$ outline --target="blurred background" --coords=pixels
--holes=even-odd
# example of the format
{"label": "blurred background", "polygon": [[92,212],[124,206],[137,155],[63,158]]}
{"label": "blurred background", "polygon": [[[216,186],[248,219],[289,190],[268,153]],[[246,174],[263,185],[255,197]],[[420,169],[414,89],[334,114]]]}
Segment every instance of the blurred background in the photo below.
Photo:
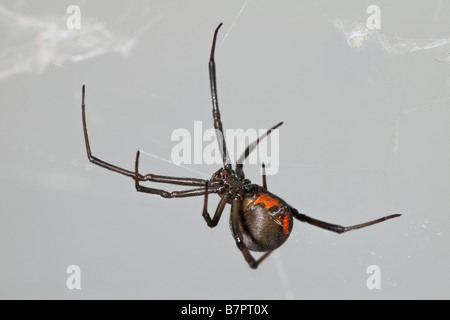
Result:
{"label": "blurred background", "polygon": [[[449,299],[450,127],[450,3],[445,1],[277,1],[126,1],[2,1],[0,5],[0,149],[0,298],[81,299]],[[216,229],[208,229],[201,215],[203,198],[168,199],[136,192],[133,180],[90,164],[86,156],[81,119],[81,87],[86,84],[87,121],[93,155],[132,171],[137,149],[143,150],[139,171],[173,176],[210,177],[220,166],[203,164],[179,166],[170,163],[173,131],[181,127],[193,131],[194,121],[202,121],[204,130],[212,127],[208,64],[213,31],[220,22],[224,23],[218,37],[216,53],[218,93],[225,128],[269,128],[282,120],[278,174],[268,177],[268,189],[307,215],[337,224],[351,225],[399,212],[402,217],[340,236],[296,221],[290,239],[255,270],[250,269],[235,244],[228,227],[229,205]],[[81,271],[81,290],[69,290],[66,284],[69,265],[78,265]],[[370,265],[378,265],[380,289],[368,289]],[[260,164],[244,166],[248,178],[260,185]],[[210,209],[213,213],[219,197],[210,197]],[[177,186],[161,185],[165,189],[176,190]],[[373,4],[380,10],[367,10]]]}

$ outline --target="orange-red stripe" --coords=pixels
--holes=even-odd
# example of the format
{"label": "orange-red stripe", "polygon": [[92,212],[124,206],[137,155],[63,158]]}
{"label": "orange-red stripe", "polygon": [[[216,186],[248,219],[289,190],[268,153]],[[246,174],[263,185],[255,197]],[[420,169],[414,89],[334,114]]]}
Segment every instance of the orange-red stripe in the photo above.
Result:
{"label": "orange-red stripe", "polygon": [[263,194],[254,202],[254,206],[255,205],[259,203],[263,203],[266,209],[269,209],[279,204],[279,200],[270,196],[267,194]]}
{"label": "orange-red stripe", "polygon": [[290,231],[291,227],[291,223],[292,223],[290,215],[286,214],[283,219],[282,224],[283,222],[283,236],[286,236]]}

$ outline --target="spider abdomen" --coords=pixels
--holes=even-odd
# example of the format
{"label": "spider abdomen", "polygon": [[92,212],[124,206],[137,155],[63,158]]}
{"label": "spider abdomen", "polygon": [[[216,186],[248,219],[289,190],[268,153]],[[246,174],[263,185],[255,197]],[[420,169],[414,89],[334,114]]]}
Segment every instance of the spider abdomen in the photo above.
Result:
{"label": "spider abdomen", "polygon": [[281,199],[267,192],[254,192],[245,194],[238,216],[230,216],[230,226],[233,233],[240,232],[242,235],[242,240],[249,250],[263,252],[275,249],[284,243],[287,239],[292,229],[292,214],[289,206]]}

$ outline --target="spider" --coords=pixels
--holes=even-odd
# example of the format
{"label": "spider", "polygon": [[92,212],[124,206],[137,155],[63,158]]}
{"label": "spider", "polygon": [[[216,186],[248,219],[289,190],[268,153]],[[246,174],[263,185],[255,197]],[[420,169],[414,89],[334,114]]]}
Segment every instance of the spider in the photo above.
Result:
{"label": "spider", "polygon": [[[136,152],[135,167],[134,172],[119,167],[104,161],[92,155],[87,130],[85,110],[85,86],[82,87],[82,119],[85,143],[88,158],[91,163],[133,179],[137,191],[161,196],[165,198],[177,198],[199,196],[204,196],[203,209],[202,215],[208,226],[212,228],[218,224],[227,203],[231,205],[230,228],[237,246],[242,253],[245,260],[251,268],[256,269],[270,254],[287,240],[292,230],[294,218],[298,220],[339,234],[369,226],[400,216],[400,214],[394,214],[364,223],[346,227],[315,219],[299,212],[285,201],[279,197],[268,191],[264,164],[262,164],[262,186],[253,183],[244,177],[243,162],[257,145],[263,139],[282,124],[282,121],[273,127],[246,148],[243,154],[233,169],[228,156],[219,109],[217,94],[216,75],[214,55],[217,35],[222,23],[220,23],[214,33],[209,63],[209,72],[212,100],[214,127],[216,131],[219,148],[223,162],[223,167],[216,171],[209,180],[205,179],[166,176],[151,174],[141,174],[138,169],[139,165],[140,151]],[[146,181],[192,187],[185,190],[172,192],[140,185]],[[221,198],[213,216],[208,212],[208,196],[212,193],[218,194]],[[250,251],[264,252],[258,259],[254,258]]]}

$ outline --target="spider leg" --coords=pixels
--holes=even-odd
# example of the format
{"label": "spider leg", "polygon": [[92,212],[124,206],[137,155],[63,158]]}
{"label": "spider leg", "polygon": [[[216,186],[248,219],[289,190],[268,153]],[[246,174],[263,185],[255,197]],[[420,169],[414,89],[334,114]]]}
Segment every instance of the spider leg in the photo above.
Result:
{"label": "spider leg", "polygon": [[267,190],[268,190],[267,188],[266,173],[265,169],[265,165],[266,164],[262,163],[262,176],[263,188]]}
{"label": "spider leg", "polygon": [[[83,85],[82,90],[82,119],[87,155],[90,162],[107,169],[112,171],[135,179],[135,172],[130,171],[111,164],[104,161],[92,155],[87,129],[86,121],[85,106],[85,85]],[[203,186],[207,180],[202,179],[190,178],[183,178],[163,176],[150,174],[144,175],[138,174],[138,181],[151,181],[155,182],[181,185],[194,186]]]}
{"label": "spider leg", "polygon": [[[213,112],[214,126],[221,151],[222,154],[224,167],[231,166],[226,144],[219,108],[217,95],[216,72],[214,56],[215,51],[215,47],[217,39],[217,35],[222,23],[216,28],[214,35],[209,64],[210,85],[212,98]],[[236,166],[236,172],[239,177],[245,178],[243,170],[243,163],[253,149],[258,145],[261,140],[271,133],[271,131],[279,127],[284,122],[280,122],[265,133],[261,136],[254,142],[248,146],[244,153],[239,159]]]}
{"label": "spider leg", "polygon": [[243,171],[243,164],[245,160],[249,155],[256,147],[259,143],[262,140],[267,136],[274,130],[276,129],[284,123],[282,122],[281,122],[274,126],[265,133],[257,138],[257,140],[252,142],[253,143],[249,144],[244,152],[240,157],[237,162],[236,167],[236,174],[240,177],[245,179],[245,175]]}
{"label": "spider leg", "polygon": [[243,235],[239,227],[239,223],[238,221],[240,213],[240,209],[242,204],[242,199],[238,196],[233,199],[231,211],[231,223],[233,234],[236,244],[238,248],[242,253],[245,259],[248,264],[252,269],[256,269],[262,261],[266,259],[274,249],[270,250],[266,252],[259,258],[255,259],[248,248],[245,244],[243,240]]}
{"label": "spider leg", "polygon": [[214,193],[217,191],[214,189],[205,189],[204,187],[185,190],[179,191],[173,191],[171,192],[160,189],[146,187],[139,184],[139,181],[147,181],[180,185],[194,186],[198,186],[203,185],[208,182],[208,180],[189,178],[184,178],[161,176],[154,175],[148,174],[144,176],[141,180],[138,178],[141,176],[138,172],[139,160],[140,155],[140,151],[137,151],[136,157],[134,177],[136,190],[139,192],[141,192],[159,195],[165,198],[173,198],[197,196],[204,195],[207,193]]}
{"label": "spider leg", "polygon": [[400,214],[395,214],[387,216],[374,220],[356,225],[346,227],[330,223],[315,219],[300,213],[296,209],[292,208],[293,216],[299,220],[324,229],[340,234],[345,232],[362,228],[376,224],[387,220],[401,216]]}
{"label": "spider leg", "polygon": [[[99,166],[120,174],[130,177],[134,179],[135,175],[134,172],[124,169],[106,162],[92,155],[89,140],[87,129],[86,121],[85,108],[85,84],[82,87],[82,119],[84,135],[87,154],[87,156],[90,162]],[[139,175],[138,178],[143,179],[143,175]]]}
{"label": "spider leg", "polygon": [[205,185],[205,189],[204,192],[205,194],[203,210],[202,215],[206,222],[208,226],[212,228],[216,226],[217,226],[226,204],[231,197],[233,193],[228,193],[223,196],[219,203],[217,207],[214,215],[212,220],[210,215],[207,210],[208,202],[208,193],[209,185],[208,181]]}
{"label": "spider leg", "polygon": [[221,153],[223,158],[223,163],[224,167],[230,166],[230,161],[227,150],[226,145],[225,138],[223,130],[219,108],[217,95],[216,72],[214,57],[216,41],[218,32],[223,23],[220,23],[214,32],[214,36],[211,51],[209,66],[210,85],[211,91],[213,109],[213,113],[214,127],[216,131],[217,140],[219,144],[219,148],[221,149]]}

